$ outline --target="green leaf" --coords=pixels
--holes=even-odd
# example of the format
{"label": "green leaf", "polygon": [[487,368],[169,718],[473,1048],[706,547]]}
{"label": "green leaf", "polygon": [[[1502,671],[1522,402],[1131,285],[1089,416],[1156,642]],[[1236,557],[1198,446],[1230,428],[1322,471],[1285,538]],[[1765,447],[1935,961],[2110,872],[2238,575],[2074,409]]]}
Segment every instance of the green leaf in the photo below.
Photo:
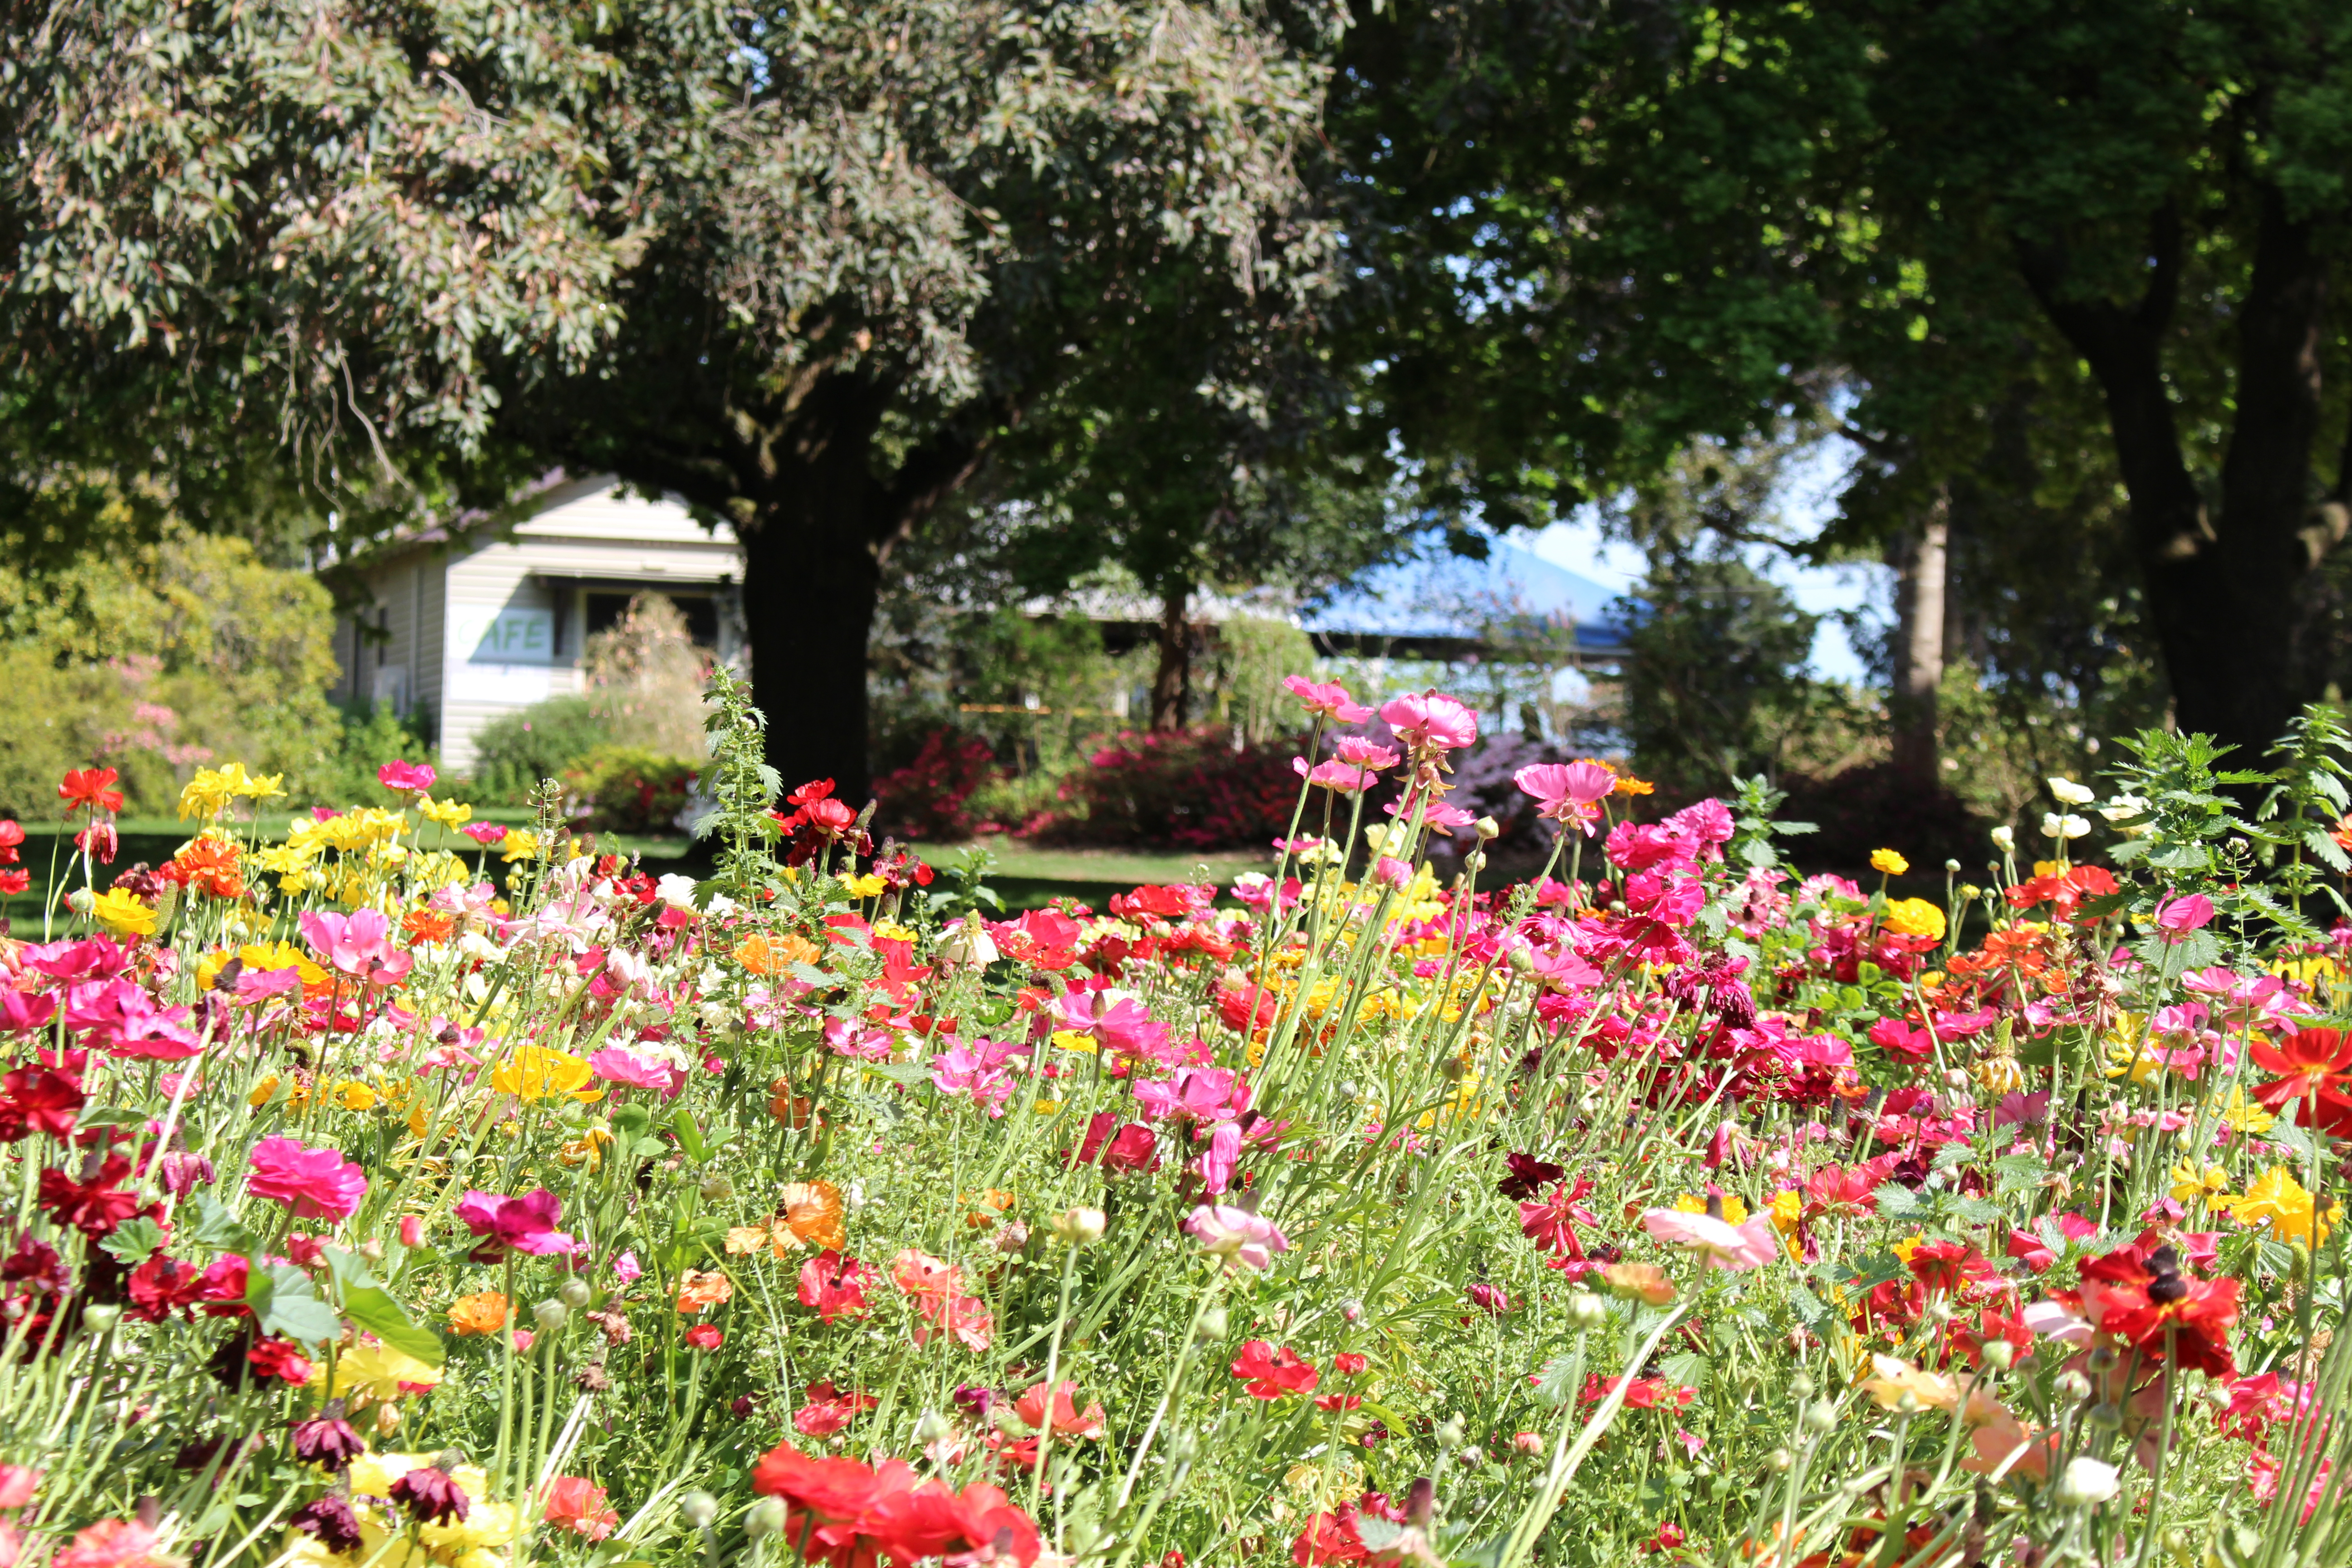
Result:
{"label": "green leaf", "polygon": [[83,1130],[100,1128],[139,1129],[145,1127],[151,1116],[146,1112],[119,1108],[84,1106],[76,1126]]}
{"label": "green leaf", "polygon": [[184,1215],[193,1209],[194,1223],[187,1232],[188,1238],[200,1246],[220,1251],[250,1254],[257,1248],[257,1240],[250,1231],[237,1221],[233,1212],[210,1194],[200,1194],[194,1197],[191,1205],[180,1211]]}
{"label": "green leaf", "polygon": [[709,1149],[688,1110],[681,1106],[673,1116],[671,1124],[682,1148],[691,1159],[698,1163],[705,1162],[709,1156]]}
{"label": "green leaf", "polygon": [[355,1324],[375,1334],[382,1342],[432,1367],[443,1365],[446,1352],[439,1336],[416,1323],[397,1300],[383,1289],[360,1256],[342,1248],[329,1247],[324,1254],[341,1297],[342,1313]]}
{"label": "green leaf", "polygon": [[311,1280],[301,1269],[287,1264],[272,1263],[248,1270],[247,1302],[262,1334],[281,1336],[314,1344],[340,1336],[342,1325],[337,1313],[316,1297]]}
{"label": "green leaf", "polygon": [[1687,1386],[1703,1389],[1708,1376],[1709,1365],[1706,1357],[1695,1352],[1685,1351],[1661,1360],[1660,1370],[1671,1387]]}
{"label": "green leaf", "polygon": [[1896,1183],[1888,1182],[1876,1188],[1874,1196],[1878,1212],[1890,1217],[1899,1218],[1916,1213],[1920,1206],[1917,1197],[1907,1188]]}
{"label": "green leaf", "polygon": [[114,1231],[99,1242],[100,1248],[128,1266],[136,1267],[144,1262],[165,1244],[165,1237],[161,1227],[153,1219],[135,1215],[121,1222]]}

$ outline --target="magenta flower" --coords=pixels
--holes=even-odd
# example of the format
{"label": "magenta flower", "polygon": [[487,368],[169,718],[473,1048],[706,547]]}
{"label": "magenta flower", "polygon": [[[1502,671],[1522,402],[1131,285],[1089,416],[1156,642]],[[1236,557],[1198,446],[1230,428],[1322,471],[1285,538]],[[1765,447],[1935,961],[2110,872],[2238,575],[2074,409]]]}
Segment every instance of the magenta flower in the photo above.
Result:
{"label": "magenta flower", "polygon": [[1478,731],[1476,714],[1457,700],[1433,691],[1396,698],[1381,707],[1381,716],[1402,741],[1416,752],[1444,752],[1465,747],[1475,742]]}
{"label": "magenta flower", "polygon": [[332,1147],[310,1148],[289,1137],[271,1137],[256,1143],[249,1157],[248,1194],[285,1204],[295,1217],[341,1220],[355,1213],[368,1187],[362,1170]]}
{"label": "magenta flower", "polygon": [[479,1260],[493,1260],[510,1251],[540,1256],[571,1252],[576,1245],[574,1237],[555,1228],[561,1218],[561,1199],[544,1187],[519,1196],[504,1196],[469,1189],[453,1212],[473,1235],[485,1239],[473,1255]]}
{"label": "magenta flower", "polygon": [[1274,1255],[1288,1250],[1289,1241],[1271,1221],[1236,1206],[1204,1204],[1195,1208],[1185,1222],[1183,1229],[1202,1243],[1205,1251],[1224,1260],[1228,1270],[1261,1270],[1268,1267]]}
{"label": "magenta flower", "polygon": [[391,923],[388,917],[375,909],[362,909],[348,916],[313,911],[302,913],[298,923],[305,940],[320,958],[341,973],[379,986],[394,984],[405,976],[415,962],[410,954],[394,949],[389,940]]}
{"label": "magenta flower", "polygon": [[1249,1085],[1230,1068],[1185,1068],[1171,1081],[1139,1079],[1132,1089],[1148,1118],[1176,1119],[1211,1122],[1237,1120],[1249,1107],[1252,1096]]}
{"label": "magenta flower", "polygon": [[1092,1035],[1105,1049],[1157,1059],[1169,1047],[1171,1037],[1169,1026],[1152,1019],[1143,1003],[1129,995],[1108,1001],[1102,994],[1074,988],[1055,1001],[1055,1010],[1065,1029]]}
{"label": "magenta flower", "polygon": [[511,829],[502,824],[488,822],[476,822],[465,825],[459,830],[463,835],[486,847],[494,847],[503,842]]}
{"label": "magenta flower", "polygon": [[411,764],[402,760],[383,764],[378,771],[379,784],[390,790],[422,795],[430,790],[436,779],[436,770],[429,764]]}
{"label": "magenta flower", "polygon": [[2214,918],[2215,909],[2210,900],[2202,895],[2193,894],[2159,902],[2155,912],[2155,923],[2165,932],[2167,941],[2178,942],[2189,933],[2203,927]]}
{"label": "magenta flower", "polygon": [[622,1047],[605,1047],[588,1058],[589,1069],[604,1081],[659,1090],[666,1099],[676,1096],[685,1080],[685,1072],[667,1062],[638,1055]]}
{"label": "magenta flower", "polygon": [[1243,1140],[1242,1131],[1236,1122],[1225,1122],[1215,1129],[1210,1140],[1210,1147],[1199,1157],[1198,1165],[1205,1192],[1212,1195],[1220,1194],[1231,1185],[1237,1172]]}
{"label": "magenta flower", "polygon": [[1285,677],[1284,686],[1301,700],[1308,714],[1327,716],[1342,724],[1358,723],[1370,717],[1370,710],[1354,703],[1344,687],[1337,683],[1314,683],[1300,676]]}
{"label": "magenta flower", "polygon": [[1538,764],[1518,770],[1514,776],[1517,786],[1538,802],[1538,815],[1565,824],[1575,823],[1589,837],[1596,832],[1591,823],[1599,816],[1598,804],[1613,791],[1616,780],[1609,769],[1595,762],[1584,761],[1570,764]]}
{"label": "magenta flower", "polygon": [[1375,772],[1339,761],[1327,761],[1310,769],[1303,757],[1293,757],[1292,771],[1313,786],[1328,789],[1340,794],[1354,794],[1368,788],[1379,777]]}
{"label": "magenta flower", "polygon": [[1395,749],[1380,745],[1367,738],[1350,735],[1339,737],[1334,751],[1339,761],[1378,771],[1394,767],[1402,759],[1402,754]]}

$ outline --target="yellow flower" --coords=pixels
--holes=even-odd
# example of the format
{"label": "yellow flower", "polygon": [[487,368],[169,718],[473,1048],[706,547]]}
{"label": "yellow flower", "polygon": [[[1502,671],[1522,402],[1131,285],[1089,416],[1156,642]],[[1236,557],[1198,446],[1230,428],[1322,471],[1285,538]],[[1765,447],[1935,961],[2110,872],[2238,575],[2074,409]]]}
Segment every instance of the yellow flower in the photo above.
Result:
{"label": "yellow flower", "polygon": [[2217,1201],[2231,1207],[2232,1219],[2239,1225],[2269,1229],[2275,1239],[2286,1243],[2302,1242],[2315,1247],[2326,1239],[2339,1206],[2332,1203],[2315,1215],[2314,1197],[2284,1166],[2275,1166],[2250,1184],[2243,1195],[2222,1194]]}
{"label": "yellow flower", "polygon": [[182,819],[199,815],[207,818],[216,817],[234,798],[247,797],[257,800],[282,795],[282,773],[257,779],[248,775],[241,763],[232,763],[216,769],[197,769],[179,797],[178,816]]}
{"label": "yellow flower", "polygon": [[[1744,1199],[1737,1194],[1727,1194],[1722,1196],[1722,1216],[1726,1222],[1736,1226],[1745,1222],[1749,1212]],[[1685,1195],[1676,1199],[1673,1206],[1676,1211],[1701,1215],[1707,1210],[1705,1197],[1695,1195]]]}
{"label": "yellow flower", "polygon": [[1894,849],[1882,847],[1873,851],[1869,858],[1870,868],[1890,876],[1899,876],[1906,874],[1910,864],[1905,857]]}
{"label": "yellow flower", "polygon": [[887,879],[876,875],[852,876],[844,872],[839,879],[853,899],[877,898],[887,889]]}
{"label": "yellow flower", "polygon": [[1768,1211],[1776,1228],[1785,1235],[1792,1235],[1797,1231],[1802,1213],[1802,1197],[1798,1191],[1791,1189],[1777,1194],[1768,1205]]}
{"label": "yellow flower", "polygon": [[497,1089],[533,1102],[563,1095],[584,1103],[603,1098],[604,1090],[586,1088],[593,1074],[585,1058],[558,1049],[527,1045],[517,1048],[493,1073],[493,1085]]}
{"label": "yellow flower", "polygon": [[2233,1089],[2230,1100],[2221,1112],[2222,1122],[2235,1131],[2259,1137],[2269,1131],[2275,1122],[2275,1117],[2259,1104],[2247,1099],[2242,1089]]}
{"label": "yellow flower", "polygon": [[884,921],[874,923],[872,934],[876,941],[913,941],[917,934],[913,930],[892,921]]}
{"label": "yellow flower", "polygon": [[1885,907],[1882,919],[1886,928],[1902,935],[1940,941],[1946,933],[1947,922],[1943,910],[1926,900],[1914,898],[1890,901]]}
{"label": "yellow flower", "polygon": [[1071,1030],[1057,1030],[1049,1037],[1051,1044],[1065,1050],[1092,1054],[1097,1051],[1097,1045],[1092,1036]]}
{"label": "yellow flower", "polygon": [[446,828],[457,828],[472,819],[473,808],[470,804],[449,802],[436,802],[425,795],[418,800],[417,806],[422,816]]}
{"label": "yellow flower", "polygon": [[154,931],[158,916],[157,910],[142,902],[125,889],[115,888],[95,896],[89,911],[92,918],[118,935],[148,935]]}
{"label": "yellow flower", "polygon": [[330,1097],[345,1110],[355,1111],[364,1111],[373,1108],[381,1098],[373,1088],[359,1080],[344,1080],[335,1085]]}
{"label": "yellow flower", "polygon": [[2229,1184],[2226,1173],[2219,1166],[2206,1166],[2201,1173],[2193,1161],[2180,1161],[2174,1163],[2170,1173],[2172,1183],[2169,1194],[2175,1201],[2187,1205],[2200,1201],[2210,1196],[2225,1193]]}
{"label": "yellow flower", "polygon": [[511,863],[534,858],[539,852],[539,839],[534,832],[518,827],[509,831],[499,845],[504,863]]}
{"label": "yellow flower", "polygon": [[[387,1402],[402,1397],[401,1384],[438,1385],[443,1373],[389,1345],[356,1346],[342,1352],[335,1362],[333,1384],[326,1397],[352,1397]],[[310,1383],[324,1385],[328,1375],[323,1363],[314,1369]],[[385,1487],[401,1473],[411,1465],[385,1479]],[[363,1489],[354,1481],[354,1490]]]}

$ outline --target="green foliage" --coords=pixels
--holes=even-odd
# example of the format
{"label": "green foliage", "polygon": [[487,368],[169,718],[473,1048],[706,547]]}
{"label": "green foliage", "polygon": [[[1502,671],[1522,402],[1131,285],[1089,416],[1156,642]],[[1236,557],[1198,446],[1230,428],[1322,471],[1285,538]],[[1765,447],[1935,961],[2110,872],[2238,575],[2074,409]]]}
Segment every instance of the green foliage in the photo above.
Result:
{"label": "green foliage", "polygon": [[1729,552],[1676,553],[1654,559],[1642,584],[1626,640],[1631,653],[1625,689],[1625,729],[1638,772],[1680,795],[1716,793],[1735,777],[1781,771],[1789,728],[1804,721],[1811,683],[1805,675],[1817,618],[1796,609],[1785,591]]}
{"label": "green foliage", "polygon": [[405,800],[380,784],[376,774],[383,764],[393,760],[437,763],[437,758],[430,743],[428,717],[421,710],[402,715],[388,701],[371,704],[338,704],[335,742],[323,769],[319,796],[340,805],[361,805],[394,807]]}
{"label": "green foliage", "polygon": [[703,765],[698,760],[664,754],[641,747],[604,743],[589,751],[562,775],[575,812],[585,813],[574,820],[584,828],[635,834],[669,834],[678,831],[677,819]]}
{"label": "green foliage", "polygon": [[477,734],[473,785],[481,798],[502,805],[525,805],[541,780],[562,777],[596,748],[612,743],[611,729],[585,696],[567,695],[551,698],[492,721]]}
{"label": "green foliage", "polygon": [[10,738],[0,761],[0,811],[37,818],[54,814],[58,774],[96,762],[117,767],[134,812],[168,811],[189,769],[234,757],[257,772],[283,772],[294,789],[320,790],[336,776],[332,739],[341,732],[323,692],[333,673],[331,612],[326,593],[307,574],[269,566],[245,542],[206,537],[175,526],[157,540],[74,556],[54,570],[0,569],[0,727]]}

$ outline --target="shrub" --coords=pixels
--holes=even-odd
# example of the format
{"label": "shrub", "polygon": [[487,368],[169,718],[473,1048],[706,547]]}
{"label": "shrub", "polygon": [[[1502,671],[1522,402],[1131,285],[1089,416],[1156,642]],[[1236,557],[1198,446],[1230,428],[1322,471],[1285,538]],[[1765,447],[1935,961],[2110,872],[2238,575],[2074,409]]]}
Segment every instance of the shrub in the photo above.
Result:
{"label": "shrub", "polygon": [[970,805],[973,796],[997,774],[993,750],[981,738],[950,730],[937,730],[926,737],[915,757],[906,765],[881,775],[875,784],[879,825],[919,840],[959,840],[971,837],[978,824]]}
{"label": "shrub", "polygon": [[1223,729],[1207,728],[1175,732],[1124,733],[1092,756],[1088,766],[1066,779],[1060,793],[1066,808],[1043,834],[1065,842],[1169,847],[1181,848],[1260,847],[1287,829],[1299,786],[1288,763],[1295,748],[1288,742],[1236,748]]}
{"label": "shrub", "polygon": [[694,759],[665,755],[642,748],[604,744],[590,752],[563,775],[583,826],[593,829],[639,834],[677,832],[676,821],[701,769]]}
{"label": "shrub", "polygon": [[585,696],[555,697],[492,721],[476,736],[475,792],[486,800],[507,805],[524,805],[541,780],[567,776],[593,752],[614,742],[614,735]]}
{"label": "shrub", "polygon": [[1939,875],[1946,859],[1959,859],[1965,873],[1981,873],[1991,851],[1986,827],[1953,793],[1883,763],[1850,768],[1826,780],[1791,780],[1782,815],[1788,819],[1815,822],[1819,832],[1790,840],[1793,858],[1806,867],[1859,875],[1874,848],[1894,847],[1906,856],[1920,876]]}

